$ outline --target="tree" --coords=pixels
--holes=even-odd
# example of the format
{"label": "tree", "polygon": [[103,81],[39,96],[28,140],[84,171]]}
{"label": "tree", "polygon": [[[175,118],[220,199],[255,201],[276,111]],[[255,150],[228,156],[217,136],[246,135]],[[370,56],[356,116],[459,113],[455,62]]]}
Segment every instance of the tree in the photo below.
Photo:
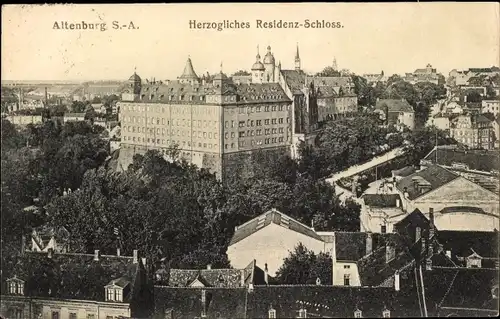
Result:
{"label": "tree", "polygon": [[327,66],[320,72],[316,74],[316,76],[327,77],[338,77],[342,76],[340,72],[336,70],[332,67],[331,66]]}
{"label": "tree", "polygon": [[413,131],[409,137],[409,144],[405,146],[405,150],[410,161],[415,165],[420,165],[420,159],[424,158],[436,145],[446,145],[457,144],[457,141],[449,137],[446,132],[435,127],[431,125],[431,127],[418,128]]}
{"label": "tree", "polygon": [[315,253],[308,249],[301,243],[295,247],[293,252],[284,260],[283,264],[276,273],[276,281],[280,284],[316,284],[318,277],[322,285],[330,285],[332,282],[332,268],[333,264],[330,255],[322,252],[316,255]]}
{"label": "tree", "polygon": [[476,90],[470,90],[472,89],[465,91],[466,100],[467,102],[472,103],[478,103],[482,101],[482,97],[480,93]]}

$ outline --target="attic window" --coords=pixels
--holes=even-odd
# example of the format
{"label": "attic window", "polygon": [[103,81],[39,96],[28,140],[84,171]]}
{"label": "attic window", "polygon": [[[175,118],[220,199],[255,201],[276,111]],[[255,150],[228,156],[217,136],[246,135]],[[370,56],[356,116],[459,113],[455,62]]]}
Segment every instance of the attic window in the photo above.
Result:
{"label": "attic window", "polygon": [[123,301],[123,289],[119,287],[115,287],[111,288],[106,288],[106,301],[110,301],[121,302]]}
{"label": "attic window", "polygon": [[390,318],[390,310],[386,309],[384,309],[384,311],[382,313],[382,317],[385,318]]}
{"label": "attic window", "polygon": [[269,308],[268,314],[268,318],[276,318],[276,310],[271,308],[270,310]]}
{"label": "attic window", "polygon": [[354,317],[357,318],[362,318],[362,311],[358,309],[354,312]]}

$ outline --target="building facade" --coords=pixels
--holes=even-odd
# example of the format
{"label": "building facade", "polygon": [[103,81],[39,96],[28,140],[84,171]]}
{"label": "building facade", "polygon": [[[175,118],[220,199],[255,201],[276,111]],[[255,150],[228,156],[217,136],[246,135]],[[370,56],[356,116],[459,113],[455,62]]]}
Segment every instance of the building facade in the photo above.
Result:
{"label": "building facade", "polygon": [[464,144],[473,149],[484,149],[488,150],[494,148],[494,133],[492,123],[492,121],[483,115],[471,114],[464,114],[454,118],[450,125],[450,136],[454,138],[459,142]]}

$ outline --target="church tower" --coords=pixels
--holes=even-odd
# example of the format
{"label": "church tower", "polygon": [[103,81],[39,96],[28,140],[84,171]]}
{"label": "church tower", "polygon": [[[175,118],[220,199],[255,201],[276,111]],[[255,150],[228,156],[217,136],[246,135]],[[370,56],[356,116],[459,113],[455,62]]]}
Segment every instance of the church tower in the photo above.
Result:
{"label": "church tower", "polygon": [[264,74],[266,70],[265,65],[260,62],[260,58],[259,49],[257,46],[257,50],[256,61],[253,65],[251,69],[252,77],[252,83],[261,83],[263,82]]}
{"label": "church tower", "polygon": [[275,60],[273,55],[271,51],[271,47],[269,45],[267,48],[267,52],[264,58],[263,62],[265,69],[264,79],[263,81],[267,83],[274,83],[275,81],[274,75],[275,71]]}
{"label": "church tower", "polygon": [[332,67],[334,71],[338,71],[338,68],[336,59],[334,56],[333,63]]}
{"label": "church tower", "polygon": [[300,71],[301,69],[301,63],[299,53],[299,47],[297,42],[297,45],[295,59],[295,69],[296,71]]}
{"label": "church tower", "polygon": [[127,83],[127,87],[123,93],[122,94],[122,100],[125,101],[133,101],[139,99],[141,93],[142,87],[142,82],[141,78],[137,75],[136,71],[134,71],[134,74],[129,78]]}

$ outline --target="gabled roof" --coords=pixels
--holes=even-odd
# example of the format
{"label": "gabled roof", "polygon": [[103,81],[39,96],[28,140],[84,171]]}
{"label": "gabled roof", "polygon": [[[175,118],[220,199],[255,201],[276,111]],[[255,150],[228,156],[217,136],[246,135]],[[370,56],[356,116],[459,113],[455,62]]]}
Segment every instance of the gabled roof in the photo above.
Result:
{"label": "gabled roof", "polygon": [[[100,256],[99,261],[94,261],[94,255],[88,254],[72,254],[66,253],[62,254],[54,253],[50,259],[48,253],[32,252],[26,252],[22,255],[2,263],[2,279],[16,277],[25,281],[25,295],[32,297],[47,297],[63,299],[77,299],[82,300],[105,301],[104,287],[114,280],[119,279],[117,283],[122,283],[121,277],[128,278],[131,282],[131,289],[129,294],[123,298],[127,303],[135,296],[134,286],[142,284],[137,277],[146,272],[140,260],[134,265],[132,257],[118,256]],[[5,291],[5,281],[2,281],[2,291]]]}
{"label": "gabled roof", "polygon": [[[402,193],[406,187],[410,200],[413,200],[438,188],[450,182],[459,177],[460,176],[444,168],[437,165],[433,165],[422,170],[408,176],[396,182],[396,186]],[[425,191],[423,194],[420,190],[418,185],[422,185],[425,187]]]}
{"label": "gabled roof", "polygon": [[362,196],[362,197],[364,201],[365,205],[372,207],[381,207],[386,208],[397,207],[397,202],[401,203],[401,199],[399,195],[400,194],[366,194]]}
{"label": "gabled roof", "polygon": [[244,270],[234,269],[204,269],[200,270],[176,269],[170,269],[169,286],[174,287],[190,287],[194,281],[199,280],[206,287],[241,287],[241,277],[245,275]]}
{"label": "gabled roof", "polygon": [[410,104],[404,99],[381,99],[376,102],[376,104],[375,108],[378,109],[382,110],[386,107],[388,108],[388,112],[390,113],[397,112],[405,112],[414,113],[414,111]]}
{"label": "gabled roof", "polygon": [[131,279],[127,277],[119,277],[121,278],[114,279],[109,282],[106,286],[106,287],[110,287],[117,286],[123,288],[124,288],[131,283]]}
{"label": "gabled roof", "polygon": [[242,225],[237,227],[229,245],[233,245],[255,233],[259,230],[273,223],[275,224],[318,240],[322,240],[322,238],[311,228],[288,216],[274,209],[271,210],[256,217]]}

